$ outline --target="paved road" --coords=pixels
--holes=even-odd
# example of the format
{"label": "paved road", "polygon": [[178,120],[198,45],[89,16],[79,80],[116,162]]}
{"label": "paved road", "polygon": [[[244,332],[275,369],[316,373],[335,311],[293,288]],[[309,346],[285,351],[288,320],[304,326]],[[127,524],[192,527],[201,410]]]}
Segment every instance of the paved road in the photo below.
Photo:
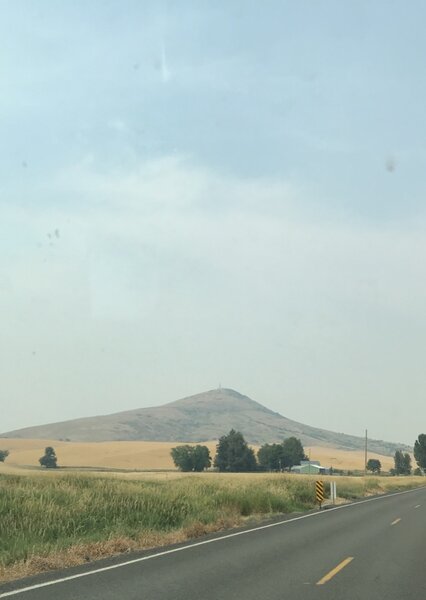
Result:
{"label": "paved road", "polygon": [[[308,600],[312,599],[343,600],[406,600],[426,598],[426,488],[387,496],[317,513],[237,534],[228,535],[168,550],[157,555],[147,554],[100,569],[98,565],[92,565],[83,570],[67,571],[0,588],[0,598],[13,597],[17,600],[248,600]],[[60,580],[72,576],[76,578]]]}

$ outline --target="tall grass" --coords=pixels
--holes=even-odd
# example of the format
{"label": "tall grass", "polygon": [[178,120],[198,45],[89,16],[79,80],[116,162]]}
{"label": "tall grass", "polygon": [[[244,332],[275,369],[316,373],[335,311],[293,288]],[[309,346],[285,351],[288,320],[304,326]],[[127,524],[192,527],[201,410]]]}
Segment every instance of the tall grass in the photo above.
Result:
{"label": "tall grass", "polygon": [[[313,478],[298,476],[268,475],[245,477],[234,475],[225,477],[189,476],[167,481],[142,481],[84,475],[59,475],[51,477],[0,475],[0,564],[4,578],[8,566],[37,557],[48,557],[78,545],[86,545],[121,538],[126,540],[125,547],[134,548],[144,545],[140,540],[177,541],[196,534],[243,522],[245,517],[283,513],[312,508],[315,504]],[[354,498],[381,491],[382,480],[378,478],[337,478],[339,497]],[[393,484],[406,487],[421,483],[420,479],[394,478]],[[173,532],[181,532],[181,537],[173,538]]]}
{"label": "tall grass", "polygon": [[108,478],[69,475],[51,478],[12,476],[3,475],[0,480],[0,564],[4,565],[17,560],[26,559],[33,553],[43,554],[83,541],[96,541],[115,536],[134,538],[143,530],[165,532],[189,526],[194,523],[209,524],[226,517],[285,512],[311,507],[314,501],[312,485],[302,479],[272,478],[264,481],[263,485],[253,485],[248,481],[209,481],[205,478],[195,478],[191,477],[170,481],[126,481]]}

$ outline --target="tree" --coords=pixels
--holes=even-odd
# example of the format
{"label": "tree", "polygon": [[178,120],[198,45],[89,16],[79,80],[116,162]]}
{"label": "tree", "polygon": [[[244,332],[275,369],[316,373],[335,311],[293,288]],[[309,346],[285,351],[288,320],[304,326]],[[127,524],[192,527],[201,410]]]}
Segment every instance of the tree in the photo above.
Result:
{"label": "tree", "polygon": [[7,450],[0,450],[0,462],[4,462],[8,456],[9,455],[9,451]]}
{"label": "tree", "polygon": [[283,467],[290,469],[295,465],[299,465],[302,460],[307,460],[302,443],[299,439],[293,436],[288,438],[284,440],[282,444],[283,448]]}
{"label": "tree", "polygon": [[242,472],[255,471],[257,466],[256,458],[253,449],[249,447],[242,434],[232,429],[228,434],[221,437],[217,446],[214,465],[219,471],[234,472]]}
{"label": "tree", "polygon": [[373,472],[371,473],[375,473],[380,474],[382,466],[380,460],[376,459],[369,459],[366,466],[367,470]]}
{"label": "tree", "polygon": [[171,453],[172,458],[175,465],[178,468],[182,471],[187,472],[192,471],[192,447],[188,445],[183,445],[176,447],[172,448]]}
{"label": "tree", "polygon": [[199,445],[194,446],[186,445],[182,445],[171,449],[171,453],[175,466],[179,468],[182,471],[189,472],[193,471],[200,472],[211,466],[211,459],[208,447]]}
{"label": "tree", "polygon": [[405,475],[410,475],[412,471],[411,457],[409,453],[404,453]]}
{"label": "tree", "polygon": [[411,475],[411,457],[409,453],[404,453],[400,450],[396,450],[394,457],[394,470],[395,475]]}
{"label": "tree", "polygon": [[55,451],[53,447],[46,447],[45,450],[45,454],[39,460],[40,465],[45,467],[48,468],[57,468],[57,459]]}
{"label": "tree", "polygon": [[401,450],[397,450],[395,451],[394,460],[394,468],[393,470],[396,476],[397,475],[402,474],[404,467],[403,462],[404,464],[403,458],[403,454]]}
{"label": "tree", "polygon": [[426,470],[426,434],[419,434],[418,438],[415,442],[414,447],[414,456],[417,463],[418,467],[424,471]]}
{"label": "tree", "polygon": [[210,468],[211,464],[211,459],[209,450],[207,446],[197,445],[194,447],[193,458],[193,471],[200,472],[208,468]]}
{"label": "tree", "polygon": [[265,469],[275,471],[280,471],[284,469],[289,469],[293,466],[299,464],[302,460],[307,459],[302,445],[300,439],[293,437],[285,439],[281,444],[266,444],[261,447],[258,452],[258,457],[259,465]]}
{"label": "tree", "polygon": [[257,455],[258,459],[259,465],[263,468],[270,471],[281,471],[285,465],[284,454],[284,449],[282,444],[264,444],[258,451]]}
{"label": "tree", "polygon": [[423,476],[423,472],[421,468],[418,467],[414,470],[413,475],[418,476]]}

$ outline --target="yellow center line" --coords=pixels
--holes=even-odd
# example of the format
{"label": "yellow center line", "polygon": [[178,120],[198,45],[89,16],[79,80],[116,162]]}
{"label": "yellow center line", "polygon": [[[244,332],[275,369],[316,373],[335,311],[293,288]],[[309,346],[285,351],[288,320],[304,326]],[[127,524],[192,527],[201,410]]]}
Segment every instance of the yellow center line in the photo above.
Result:
{"label": "yellow center line", "polygon": [[345,567],[352,561],[354,557],[347,557],[333,569],[329,572],[322,578],[318,581],[316,585],[323,585],[329,581],[330,580]]}
{"label": "yellow center line", "polygon": [[394,520],[391,524],[391,526],[395,525],[401,521],[401,518],[398,518]]}

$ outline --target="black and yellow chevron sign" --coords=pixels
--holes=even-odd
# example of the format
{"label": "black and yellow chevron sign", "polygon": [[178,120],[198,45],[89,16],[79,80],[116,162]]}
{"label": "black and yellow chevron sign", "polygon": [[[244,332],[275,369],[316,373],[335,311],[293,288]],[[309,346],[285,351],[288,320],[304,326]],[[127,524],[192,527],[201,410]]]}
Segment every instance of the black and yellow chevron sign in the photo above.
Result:
{"label": "black and yellow chevron sign", "polygon": [[320,506],[320,508],[325,498],[325,489],[324,482],[320,481],[316,481],[315,486],[316,500]]}

